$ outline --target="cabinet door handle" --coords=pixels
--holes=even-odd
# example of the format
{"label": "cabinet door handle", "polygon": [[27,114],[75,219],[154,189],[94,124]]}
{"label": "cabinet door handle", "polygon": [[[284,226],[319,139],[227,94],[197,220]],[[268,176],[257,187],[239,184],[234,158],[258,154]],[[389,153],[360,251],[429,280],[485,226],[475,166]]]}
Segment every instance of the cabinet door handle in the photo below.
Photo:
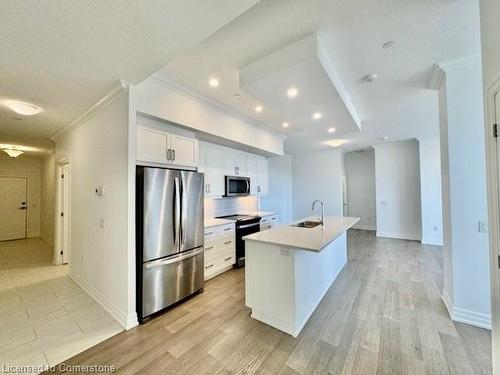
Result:
{"label": "cabinet door handle", "polygon": [[167,149],[167,160],[171,160],[171,149]]}
{"label": "cabinet door handle", "polygon": [[223,259],[226,261],[233,259],[232,258],[232,257],[228,257],[228,258]]}
{"label": "cabinet door handle", "polygon": [[213,249],[213,246],[209,246],[211,247],[206,247],[205,250],[209,250]]}
{"label": "cabinet door handle", "polygon": [[173,159],[171,160],[175,161],[176,157],[175,149],[173,149],[172,152],[172,157]]}
{"label": "cabinet door handle", "polygon": [[208,192],[211,193],[211,184],[208,184]]}
{"label": "cabinet door handle", "polygon": [[226,245],[232,243],[232,240],[230,240],[223,243]]}
{"label": "cabinet door handle", "polygon": [[208,265],[210,266],[205,266],[205,269],[209,269],[209,268],[213,267],[213,264]]}
{"label": "cabinet door handle", "polygon": [[224,231],[228,231],[232,230],[232,228],[225,228]]}

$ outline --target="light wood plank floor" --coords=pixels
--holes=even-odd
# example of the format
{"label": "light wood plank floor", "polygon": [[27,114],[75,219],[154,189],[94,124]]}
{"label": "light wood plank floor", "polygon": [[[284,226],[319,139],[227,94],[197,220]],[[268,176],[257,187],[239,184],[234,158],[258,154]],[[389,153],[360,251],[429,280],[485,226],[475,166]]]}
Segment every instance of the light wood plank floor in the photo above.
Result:
{"label": "light wood plank floor", "polygon": [[298,338],[293,338],[251,318],[249,309],[244,306],[244,270],[232,270],[206,283],[205,292],[144,325],[118,335],[69,360],[65,364],[106,364],[116,366],[116,372],[122,374],[377,374],[491,374],[490,334],[487,330],[452,323],[440,298],[442,283],[442,260],[440,248],[423,246],[417,242],[375,238],[373,232],[352,230],[349,234],[349,261]]}

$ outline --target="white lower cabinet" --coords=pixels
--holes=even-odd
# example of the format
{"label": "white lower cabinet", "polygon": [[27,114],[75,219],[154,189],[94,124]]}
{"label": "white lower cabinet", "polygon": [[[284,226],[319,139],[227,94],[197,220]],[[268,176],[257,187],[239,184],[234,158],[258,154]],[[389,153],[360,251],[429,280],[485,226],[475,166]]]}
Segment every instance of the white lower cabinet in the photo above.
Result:
{"label": "white lower cabinet", "polygon": [[232,268],[236,261],[235,234],[235,228],[234,224],[226,224],[219,226],[205,228],[204,263],[204,279],[207,280],[224,272]]}
{"label": "white lower cabinet", "polygon": [[262,217],[260,224],[260,231],[264,231],[265,230],[270,229],[275,225],[279,223],[279,216],[275,214],[275,215],[266,216]]}

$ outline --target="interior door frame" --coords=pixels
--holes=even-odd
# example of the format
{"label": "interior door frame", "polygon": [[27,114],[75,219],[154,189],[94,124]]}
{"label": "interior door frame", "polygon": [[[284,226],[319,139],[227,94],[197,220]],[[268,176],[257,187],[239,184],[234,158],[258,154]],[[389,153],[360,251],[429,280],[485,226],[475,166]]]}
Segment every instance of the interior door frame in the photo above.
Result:
{"label": "interior door frame", "polygon": [[27,208],[25,211],[25,221],[24,230],[25,236],[18,239],[25,239],[29,238],[28,235],[29,231],[28,212],[30,209],[30,205],[31,201],[29,200],[30,194],[30,179],[26,176],[3,175],[2,175],[0,175],[0,178],[21,178],[25,180],[26,192],[26,204]]}
{"label": "interior door frame", "polygon": [[493,126],[496,122],[497,114],[495,110],[495,97],[500,94],[500,77],[498,77],[493,84],[488,87],[485,91],[485,139],[486,151],[487,185],[489,228],[490,262],[491,298],[492,338],[492,348],[493,374],[500,374],[500,347],[498,337],[500,337],[500,271],[499,267],[500,245],[500,183],[499,179],[500,175],[499,152],[498,142],[500,142],[500,138],[495,138],[493,134]]}
{"label": "interior door frame", "polygon": [[67,258],[69,263],[71,252],[71,203],[71,164],[69,158],[65,158],[56,162],[56,200],[55,219],[55,230],[54,253],[54,258],[53,262],[56,264],[63,264],[63,257],[60,251],[62,240],[62,232],[60,222],[61,218],[60,214],[63,208],[63,187],[60,176],[62,168],[67,165],[68,170],[64,178],[68,186],[68,201],[69,203],[64,212],[64,214],[67,219],[67,227],[66,229],[68,238],[67,243]]}

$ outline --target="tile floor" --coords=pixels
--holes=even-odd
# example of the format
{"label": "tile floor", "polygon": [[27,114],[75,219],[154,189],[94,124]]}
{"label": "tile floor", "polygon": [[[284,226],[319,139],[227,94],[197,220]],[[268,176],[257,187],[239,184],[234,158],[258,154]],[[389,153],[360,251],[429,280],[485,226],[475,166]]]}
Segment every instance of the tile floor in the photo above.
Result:
{"label": "tile floor", "polygon": [[34,239],[0,242],[0,373],[4,373],[4,364],[13,365],[55,365],[122,331],[121,326],[74,282],[67,275],[69,270],[68,266],[56,266],[51,263],[52,255],[52,248],[42,240]]}

